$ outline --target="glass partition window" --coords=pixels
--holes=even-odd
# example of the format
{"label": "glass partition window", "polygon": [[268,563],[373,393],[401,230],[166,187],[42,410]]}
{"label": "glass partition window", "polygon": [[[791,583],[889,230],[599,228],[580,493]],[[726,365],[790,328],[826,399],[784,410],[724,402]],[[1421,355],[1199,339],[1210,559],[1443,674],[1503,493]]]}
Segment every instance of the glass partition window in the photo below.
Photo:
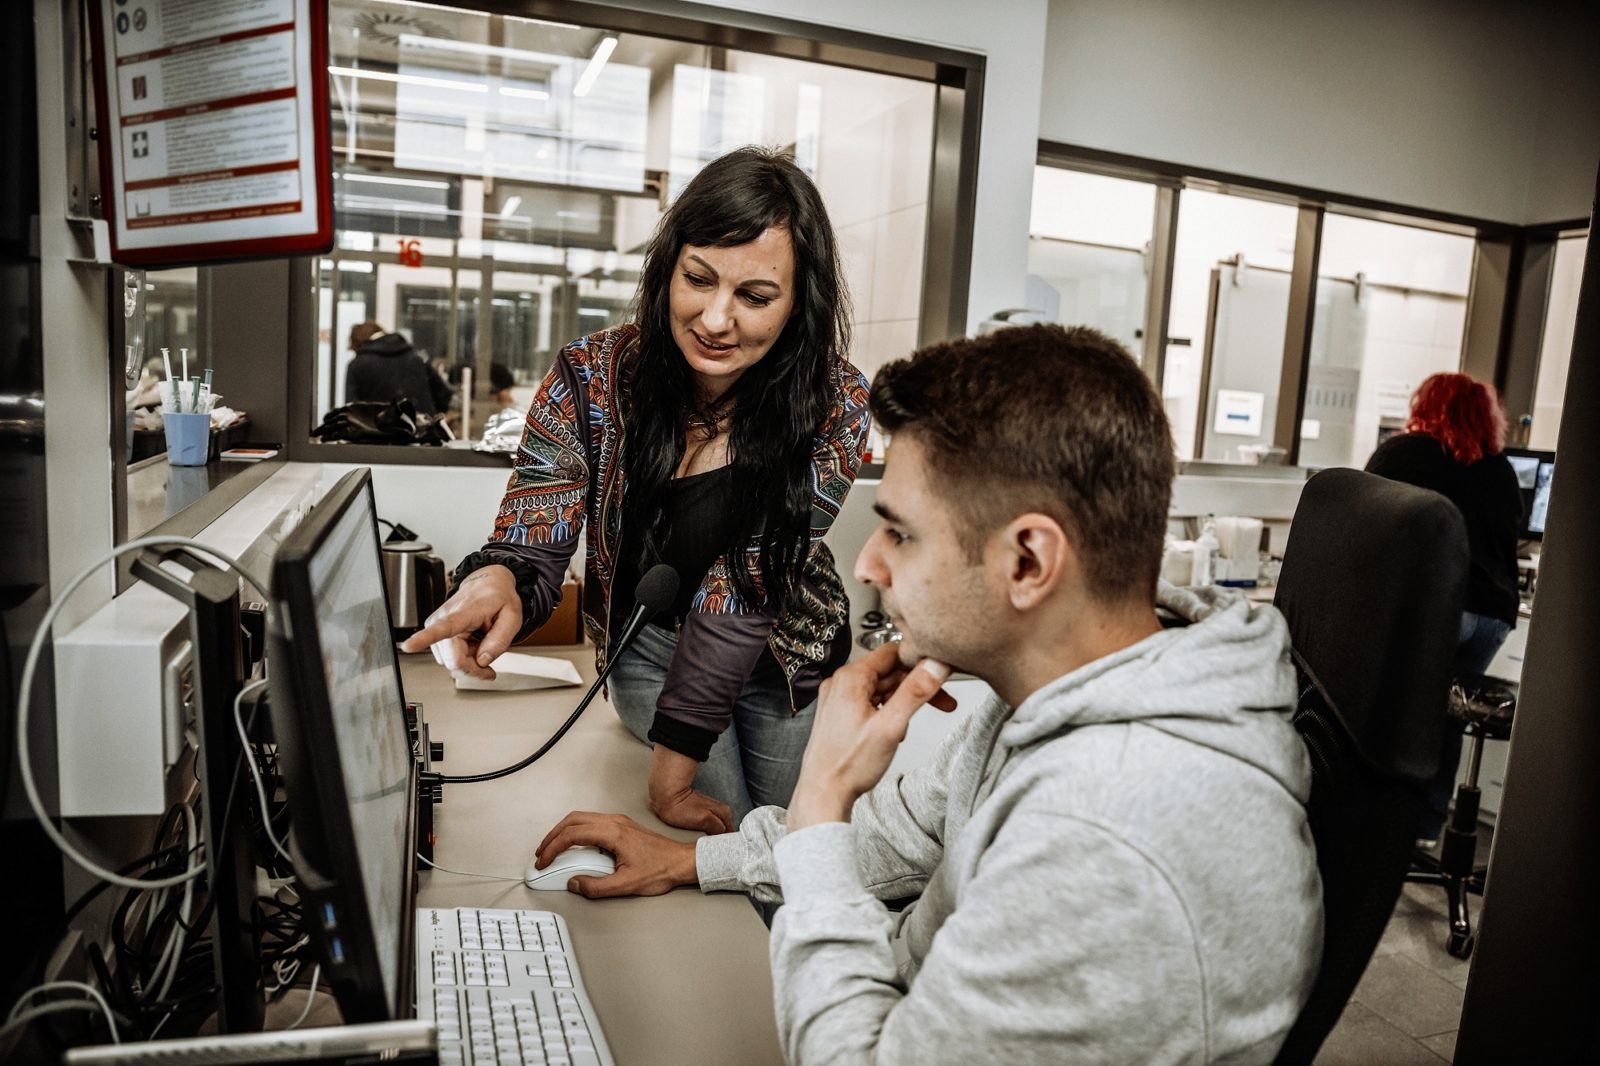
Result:
{"label": "glass partition window", "polygon": [[1180,458],[1227,462],[1257,462],[1279,458],[1272,445],[1283,354],[1297,218],[1296,206],[1188,188],[1181,195],[1176,236],[1162,393]]}
{"label": "glass partition window", "polygon": [[144,272],[130,271],[116,275],[125,279],[123,294],[122,338],[128,363],[123,408],[125,412],[125,458],[129,464],[166,452],[161,403],[171,395],[168,374],[175,380],[183,378],[186,366],[190,378],[201,378],[212,364],[211,354],[199,346],[200,318],[197,268],[189,267]]}
{"label": "glass partition window", "polygon": [[[1588,234],[1576,234],[1557,239],[1535,386],[1533,418],[1528,441],[1529,448],[1554,451],[1557,441],[1569,364],[1572,353],[1579,290],[1587,248]],[[1514,423],[1522,412],[1510,412]]]}
{"label": "glass partition window", "polygon": [[839,237],[854,307],[853,361],[867,373],[915,349],[920,318],[936,94],[931,82],[609,30],[391,0],[333,0],[331,35],[336,247],[320,264],[319,347],[313,421],[343,402],[351,328],[367,320],[406,336],[418,353],[458,384],[462,367],[472,367],[476,396],[483,398],[491,363],[501,363],[524,388],[540,381],[560,347],[579,336],[626,320],[646,246],[666,203],[712,158],[749,143],[787,149],[818,184]]}
{"label": "glass partition window", "polygon": [[1107,333],[1137,355],[1141,350],[1148,284],[1150,240],[1153,232],[1156,188],[1154,184],[1040,166],[1035,171],[1030,228],[1026,301],[1030,309],[1043,312],[1049,320],[1075,325],[1088,325]]}
{"label": "glass partition window", "polygon": [[1363,466],[1381,439],[1402,429],[1409,414],[1410,396],[1426,376],[1459,369],[1474,251],[1474,238],[1330,213],[1324,221],[1300,447],[1300,464],[1308,467]]}

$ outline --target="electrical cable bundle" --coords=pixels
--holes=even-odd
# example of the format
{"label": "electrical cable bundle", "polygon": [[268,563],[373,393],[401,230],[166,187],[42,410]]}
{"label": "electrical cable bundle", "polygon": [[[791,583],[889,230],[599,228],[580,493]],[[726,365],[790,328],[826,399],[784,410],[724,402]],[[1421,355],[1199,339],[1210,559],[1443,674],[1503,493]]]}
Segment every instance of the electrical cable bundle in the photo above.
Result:
{"label": "electrical cable bundle", "polygon": [[[52,1024],[56,1013],[93,1011],[89,1038],[98,1039],[99,1019],[113,1042],[192,1034],[217,1010],[211,939],[205,935],[215,903],[203,886],[206,858],[199,816],[186,801],[168,809],[158,824],[153,851],[111,871],[77,849],[54,825],[36,788],[27,746],[27,706],[44,639],[64,602],[98,567],[135,548],[177,544],[196,548],[228,566],[266,597],[266,588],[231,558],[189,538],[156,536],[125,543],[81,571],[52,603],[32,641],[21,679],[16,731],[24,791],[47,836],[62,853],[99,880],[62,914],[62,932],[110,887],[124,889],[110,920],[109,945],[90,944],[86,952],[97,986],[75,981],[49,981],[23,992],[0,1024],[0,1049],[4,1049],[15,1031],[38,1022],[34,1035],[57,1051],[83,1040],[83,1029],[70,1041]],[[287,803],[275,802],[278,777],[276,746],[251,742],[260,702],[252,700],[247,723],[243,705],[266,688],[264,679],[245,683],[234,702],[234,718],[243,750],[232,775],[248,770],[258,803],[247,804],[257,861],[265,870],[264,894],[254,904],[255,930],[261,942],[262,988],[271,1001],[282,997],[301,972],[309,940],[301,931],[301,909],[292,888],[295,871],[283,842],[288,818]],[[306,1006],[292,1028],[306,1019],[321,967],[313,969]],[[223,822],[242,815],[230,806],[218,815]]]}

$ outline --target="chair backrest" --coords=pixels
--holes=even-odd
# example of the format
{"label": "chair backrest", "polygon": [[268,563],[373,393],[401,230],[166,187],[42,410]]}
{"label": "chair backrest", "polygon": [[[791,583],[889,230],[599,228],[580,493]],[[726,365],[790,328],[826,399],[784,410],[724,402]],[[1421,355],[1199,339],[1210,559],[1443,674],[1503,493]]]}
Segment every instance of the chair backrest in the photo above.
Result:
{"label": "chair backrest", "polygon": [[1274,603],[1287,618],[1301,693],[1293,720],[1310,753],[1314,778],[1309,813],[1324,888],[1324,952],[1313,991],[1275,1061],[1278,1066],[1307,1066],[1338,1019],[1392,913],[1409,861],[1424,789],[1438,765],[1468,564],[1464,523],[1456,507],[1439,494],[1352,469],[1329,469],[1308,480],[1295,514]]}

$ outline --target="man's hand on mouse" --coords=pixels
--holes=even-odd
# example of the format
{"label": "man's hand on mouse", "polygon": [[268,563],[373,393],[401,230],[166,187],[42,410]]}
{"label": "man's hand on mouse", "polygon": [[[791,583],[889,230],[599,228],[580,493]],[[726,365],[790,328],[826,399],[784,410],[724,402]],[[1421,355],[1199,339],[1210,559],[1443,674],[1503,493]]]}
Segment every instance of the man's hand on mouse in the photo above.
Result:
{"label": "man's hand on mouse", "polygon": [[787,828],[792,831],[823,822],[848,822],[853,802],[879,782],[904,738],[912,715],[927,703],[947,712],[955,709],[955,700],[941,687],[951,672],[948,666],[927,658],[908,670],[899,660],[897,645],[887,643],[863,659],[840,669],[820,687],[813,730],[803,757],[799,779],[787,813]]}
{"label": "man's hand on mouse", "polygon": [[615,856],[616,872],[604,877],[578,875],[572,878],[568,889],[588,898],[659,895],[680,886],[697,884],[694,843],[674,840],[650,831],[624,815],[573,811],[549,831],[536,851],[534,867],[543,870],[561,853],[574,846],[596,846]]}
{"label": "man's hand on mouse", "polygon": [[522,624],[522,607],[512,571],[503,565],[490,565],[474,571],[464,578],[444,604],[430,615],[425,625],[400,645],[400,651],[410,653],[431,649],[436,660],[455,676],[465,675],[485,680],[493,680],[497,674],[488,665],[508,648]]}

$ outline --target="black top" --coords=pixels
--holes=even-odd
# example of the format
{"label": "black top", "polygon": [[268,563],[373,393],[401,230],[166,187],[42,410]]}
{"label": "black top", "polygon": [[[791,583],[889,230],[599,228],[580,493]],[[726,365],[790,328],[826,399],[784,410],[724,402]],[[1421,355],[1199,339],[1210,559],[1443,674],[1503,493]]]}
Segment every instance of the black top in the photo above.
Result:
{"label": "black top", "polygon": [[671,630],[692,610],[693,600],[708,570],[731,540],[734,506],[730,465],[671,480],[668,509],[669,537],[661,558],[642,559],[638,550],[628,553],[614,583],[612,617],[615,623],[623,623],[634,608],[634,589],[644,572],[660,562],[672,566],[679,576],[678,592],[671,607],[650,620],[654,624]]}
{"label": "black top", "polygon": [[[679,573],[679,590],[671,607],[650,620],[653,624],[672,631],[693,612],[693,601],[709,569],[731,540],[734,503],[731,465],[675,479],[670,484],[668,541],[659,558],[642,558],[640,552],[630,552],[613,582],[612,630],[619,633],[635,606],[633,592],[641,575],[659,562],[672,566]],[[659,704],[648,739],[704,762],[719,733],[663,712]],[[690,657],[683,665],[699,674],[727,674],[726,664],[715,660],[695,661],[695,651],[709,651],[703,643],[689,648],[680,643],[677,657]],[[781,669],[769,649],[763,650],[749,676],[782,676]],[[742,688],[747,678],[726,676],[725,681],[735,692]],[[837,667],[838,655],[829,660]]]}
{"label": "black top", "polygon": [[410,398],[418,414],[437,415],[448,408],[453,391],[437,370],[430,366],[401,334],[381,335],[361,345],[346,370],[345,401],[388,401],[401,398]]}
{"label": "black top", "polygon": [[1382,443],[1367,462],[1366,470],[1389,478],[1438,492],[1450,500],[1464,516],[1471,559],[1463,609],[1515,625],[1519,603],[1516,549],[1522,514],[1522,500],[1515,473],[1504,455],[1496,453],[1468,466],[1453,459],[1436,439],[1420,432],[1396,435]]}

